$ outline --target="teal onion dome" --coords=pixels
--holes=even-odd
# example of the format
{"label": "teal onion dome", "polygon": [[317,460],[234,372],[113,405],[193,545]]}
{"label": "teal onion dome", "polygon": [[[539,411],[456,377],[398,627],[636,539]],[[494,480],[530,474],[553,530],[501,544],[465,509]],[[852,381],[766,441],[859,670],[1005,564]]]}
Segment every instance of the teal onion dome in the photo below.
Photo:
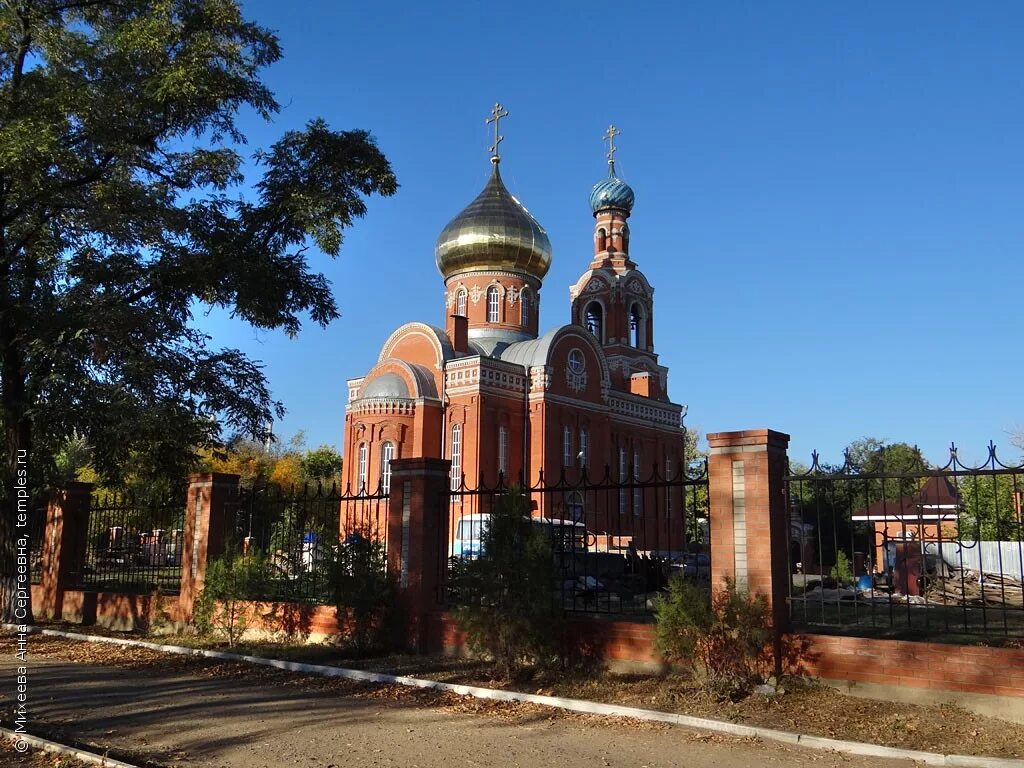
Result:
{"label": "teal onion dome", "polygon": [[594,185],[589,198],[591,208],[594,213],[607,208],[615,208],[630,212],[634,204],[634,193],[631,187],[613,174]]}

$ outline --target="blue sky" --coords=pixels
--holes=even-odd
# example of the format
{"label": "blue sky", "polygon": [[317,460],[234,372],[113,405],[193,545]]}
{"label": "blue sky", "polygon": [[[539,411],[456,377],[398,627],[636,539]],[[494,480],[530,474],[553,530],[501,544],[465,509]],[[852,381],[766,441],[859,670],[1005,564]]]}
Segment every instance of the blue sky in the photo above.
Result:
{"label": "blue sky", "polygon": [[982,458],[989,439],[1008,448],[1006,430],[1023,422],[1020,266],[1024,250],[1024,3],[508,3],[287,3],[249,0],[246,15],[279,32],[285,58],[265,73],[284,108],[272,125],[244,119],[252,148],[268,145],[284,131],[321,115],[335,128],[372,130],[403,185],[395,198],[371,201],[369,215],[348,232],[339,260],[314,259],[332,281],[343,317],[324,330],[308,324],[297,339],[251,329],[216,312],[198,318],[217,344],[238,347],[264,362],[275,394],[289,409],[279,434],[305,430],[309,444],[341,444],[347,379],[367,372],[392,329],[412,319],[444,324],[443,285],[434,265],[433,242],[444,224],[479,192],[489,171],[485,116],[499,99],[512,114],[503,124],[502,169],[507,185],[549,231],[555,258],[542,292],[542,330],[568,321],[568,287],[586,267],[593,247],[588,190],[605,172],[602,132],[611,121],[620,127],[618,168],[638,196],[631,223],[631,254],[655,287],[655,349],[669,368],[671,397],[689,405],[688,423],[707,431],[770,427],[792,434],[791,457],[806,459],[813,447],[832,460],[850,440],[866,435],[917,443],[933,461],[955,440],[963,458]]}

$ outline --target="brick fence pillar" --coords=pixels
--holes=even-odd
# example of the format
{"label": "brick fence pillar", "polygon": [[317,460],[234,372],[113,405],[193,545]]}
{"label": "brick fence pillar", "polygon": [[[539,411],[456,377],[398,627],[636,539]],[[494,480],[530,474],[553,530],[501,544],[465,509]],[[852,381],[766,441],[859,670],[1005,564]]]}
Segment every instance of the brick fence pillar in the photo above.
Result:
{"label": "brick fence pillar", "polygon": [[191,618],[194,601],[203,588],[207,563],[223,553],[225,545],[224,537],[227,524],[227,516],[237,509],[239,475],[223,473],[201,473],[190,475],[187,495],[179,599],[180,619],[187,623]]}
{"label": "brick fence pillar", "polygon": [[37,615],[49,620],[62,619],[64,592],[79,580],[85,565],[87,545],[92,484],[80,482],[67,482],[63,489],[54,493],[48,505],[42,544],[40,591],[42,595],[41,604],[33,608]]}
{"label": "brick fence pillar", "polygon": [[788,435],[767,429],[708,434],[711,560],[712,588],[722,588],[727,575],[751,592],[764,594],[769,601],[777,634],[788,630],[788,600],[790,580],[788,561],[790,527],[783,486],[787,463]]}
{"label": "brick fence pillar", "polygon": [[440,643],[439,626],[434,627],[431,618],[437,611],[441,600],[442,575],[447,561],[449,543],[449,514],[445,499],[449,479],[450,461],[428,458],[393,459],[387,521],[387,545],[388,567],[398,581],[401,608],[405,612],[409,646],[423,652]]}

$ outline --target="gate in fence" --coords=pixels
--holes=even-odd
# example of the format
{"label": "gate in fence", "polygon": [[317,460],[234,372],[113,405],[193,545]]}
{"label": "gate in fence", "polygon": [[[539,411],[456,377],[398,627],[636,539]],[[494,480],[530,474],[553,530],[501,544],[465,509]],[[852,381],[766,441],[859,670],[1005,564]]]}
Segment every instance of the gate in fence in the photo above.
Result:
{"label": "gate in fence", "polygon": [[784,484],[791,517],[791,541],[789,558],[791,619],[800,627],[871,636],[878,635],[940,640],[958,635],[1024,638],[1024,525],[1024,465],[1003,464],[990,443],[987,460],[976,467],[961,462],[954,446],[945,466],[917,471],[890,471],[882,465],[866,472],[851,466],[849,456],[840,467],[821,466],[816,453],[807,471],[790,471]]}

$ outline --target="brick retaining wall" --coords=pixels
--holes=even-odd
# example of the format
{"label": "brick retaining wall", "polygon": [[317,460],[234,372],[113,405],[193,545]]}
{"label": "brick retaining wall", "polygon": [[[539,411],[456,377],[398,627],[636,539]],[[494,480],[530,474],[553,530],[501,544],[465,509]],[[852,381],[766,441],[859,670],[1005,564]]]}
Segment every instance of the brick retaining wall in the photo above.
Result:
{"label": "brick retaining wall", "polygon": [[[1002,648],[809,634],[787,635],[788,647],[801,649],[797,657],[789,661],[793,672],[835,681],[861,682],[912,688],[1024,698],[1024,648]],[[649,623],[580,618],[568,619],[566,641],[571,653],[613,664],[621,663],[652,667],[662,664],[654,646],[654,625]],[[152,596],[70,590],[65,593],[63,619],[73,623],[96,624],[114,629],[130,630],[153,619],[155,608]],[[340,634],[335,607],[284,603],[249,603],[249,625],[252,629],[281,631],[318,638]],[[431,649],[437,652],[456,652],[465,646],[465,637],[446,611],[430,615]],[[162,597],[159,608],[167,621],[176,622],[180,619],[176,597]],[[37,586],[33,586],[33,600],[41,598]]]}
{"label": "brick retaining wall", "polygon": [[806,673],[821,678],[907,687],[1004,696],[1024,697],[1024,648],[1004,648],[820,635],[799,635],[808,641],[808,651],[803,660]]}

